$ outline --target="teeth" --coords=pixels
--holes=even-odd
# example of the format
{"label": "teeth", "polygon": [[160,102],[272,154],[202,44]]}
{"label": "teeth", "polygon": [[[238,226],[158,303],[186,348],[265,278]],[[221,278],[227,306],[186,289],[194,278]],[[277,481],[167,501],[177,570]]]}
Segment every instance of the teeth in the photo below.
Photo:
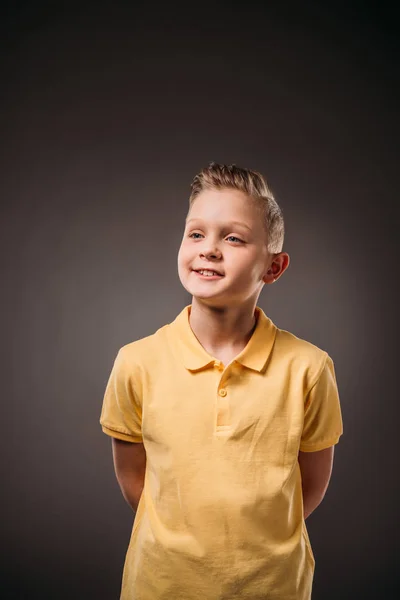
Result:
{"label": "teeth", "polygon": [[219,274],[213,271],[205,270],[200,270],[199,273],[203,275],[208,276],[218,275]]}

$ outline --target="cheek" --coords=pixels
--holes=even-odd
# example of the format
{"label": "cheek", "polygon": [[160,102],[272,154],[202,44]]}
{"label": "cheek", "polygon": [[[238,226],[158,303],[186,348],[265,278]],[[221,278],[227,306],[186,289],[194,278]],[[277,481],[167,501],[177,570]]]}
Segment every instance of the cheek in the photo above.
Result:
{"label": "cheek", "polygon": [[182,243],[178,252],[178,266],[181,267],[185,266],[188,262],[189,258],[189,254],[188,249],[185,245],[184,242],[183,245]]}
{"label": "cheek", "polygon": [[245,280],[253,279],[258,276],[260,269],[259,265],[257,261],[257,257],[253,256],[247,256],[242,258],[244,260],[236,260],[236,266],[241,279],[247,279]]}

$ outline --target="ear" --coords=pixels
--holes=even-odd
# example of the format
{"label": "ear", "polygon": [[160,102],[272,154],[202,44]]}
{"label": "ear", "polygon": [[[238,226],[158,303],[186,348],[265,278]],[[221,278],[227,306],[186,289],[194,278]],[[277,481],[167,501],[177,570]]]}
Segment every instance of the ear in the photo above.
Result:
{"label": "ear", "polygon": [[284,252],[272,255],[272,261],[265,274],[263,278],[263,282],[267,284],[271,284],[278,280],[288,267],[290,263],[290,258],[288,254]]}

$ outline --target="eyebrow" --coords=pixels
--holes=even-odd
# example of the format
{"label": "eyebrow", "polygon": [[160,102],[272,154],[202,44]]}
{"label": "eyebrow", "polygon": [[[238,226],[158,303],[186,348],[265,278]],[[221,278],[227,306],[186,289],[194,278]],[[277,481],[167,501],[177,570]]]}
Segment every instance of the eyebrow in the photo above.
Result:
{"label": "eyebrow", "polygon": [[[237,221],[232,221],[223,225],[225,226],[223,227],[229,227],[233,225],[237,225],[245,228],[251,231],[251,228],[247,225],[244,223]],[[198,218],[192,218],[188,220],[187,219],[186,224],[188,224],[192,221],[202,221],[202,219]]]}

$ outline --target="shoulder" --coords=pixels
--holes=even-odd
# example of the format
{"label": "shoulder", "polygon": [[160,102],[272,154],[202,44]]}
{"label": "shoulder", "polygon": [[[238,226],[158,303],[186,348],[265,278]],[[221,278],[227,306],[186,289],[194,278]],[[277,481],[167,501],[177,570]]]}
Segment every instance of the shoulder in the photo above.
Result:
{"label": "shoulder", "polygon": [[168,344],[167,332],[169,325],[164,325],[152,334],[126,344],[119,349],[117,357],[119,360],[127,365],[142,363],[153,362],[159,355],[164,353]]}
{"label": "shoulder", "polygon": [[318,361],[325,358],[328,353],[314,344],[284,329],[277,328],[276,335],[276,342],[281,349],[286,352],[304,357]]}
{"label": "shoulder", "polygon": [[314,344],[284,329],[277,328],[276,332],[275,351],[280,357],[284,359],[287,365],[294,370],[300,370],[307,373],[309,381],[315,380],[316,381],[324,368],[326,362],[331,360],[327,352]]}

